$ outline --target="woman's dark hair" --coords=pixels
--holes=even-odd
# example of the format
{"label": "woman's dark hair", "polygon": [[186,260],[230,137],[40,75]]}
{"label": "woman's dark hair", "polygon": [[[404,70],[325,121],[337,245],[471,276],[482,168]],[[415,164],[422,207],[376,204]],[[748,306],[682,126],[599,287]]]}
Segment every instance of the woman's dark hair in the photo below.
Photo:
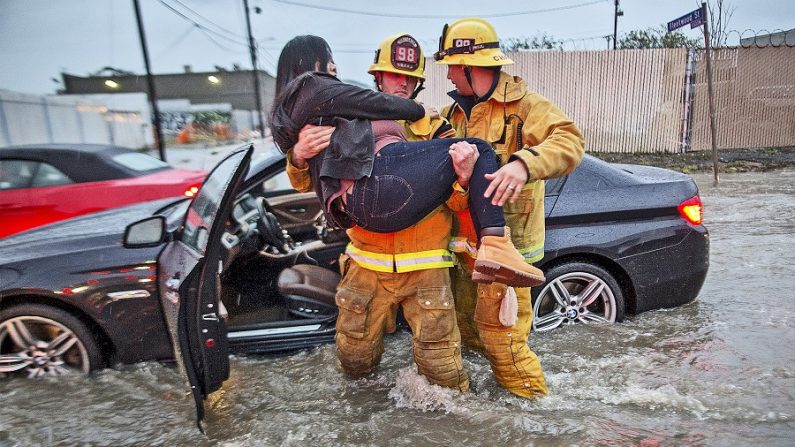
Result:
{"label": "woman's dark hair", "polygon": [[291,39],[284,47],[281,52],[278,62],[275,91],[275,97],[278,98],[285,85],[303,73],[310,71],[315,71],[318,66],[320,71],[325,72],[328,63],[333,61],[332,53],[328,44],[323,38],[312,35],[302,35]]}

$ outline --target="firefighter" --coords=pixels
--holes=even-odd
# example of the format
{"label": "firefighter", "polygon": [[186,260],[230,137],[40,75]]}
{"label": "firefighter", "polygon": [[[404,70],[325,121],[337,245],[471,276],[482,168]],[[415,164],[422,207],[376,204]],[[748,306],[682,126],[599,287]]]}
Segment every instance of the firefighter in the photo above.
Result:
{"label": "firefighter", "polygon": [[[493,146],[500,160],[500,169],[486,177],[491,183],[487,192],[494,192],[492,202],[503,207],[511,238],[528,263],[538,262],[543,257],[544,231],[544,180],[568,174],[579,164],[584,152],[584,140],[576,125],[554,104],[539,94],[529,90],[522,79],[502,71],[502,67],[514,62],[500,50],[498,36],[490,23],[480,18],[464,18],[444,27],[439,43],[439,50],[434,56],[436,63],[447,65],[447,77],[456,87],[450,94],[454,102],[442,109],[442,114],[456,130],[457,137],[477,137],[485,140]],[[465,344],[484,350],[497,380],[507,390],[521,397],[531,398],[548,392],[539,360],[527,343],[532,324],[531,292],[529,288],[515,288],[518,307],[518,320],[510,327],[502,325],[499,316],[501,303],[508,291],[505,286],[497,283],[479,286],[471,281],[475,237],[470,218],[466,213],[458,213],[459,230],[450,248],[459,253],[459,267],[452,273],[460,331]]]}
{"label": "firefighter", "polygon": [[[346,231],[351,241],[340,260],[342,277],[336,298],[340,313],[337,322],[336,349],[341,366],[347,374],[354,377],[368,374],[379,364],[383,349],[383,335],[395,331],[397,311],[399,307],[412,329],[413,356],[419,372],[431,383],[464,391],[469,390],[469,379],[462,362],[461,345],[449,273],[455,259],[448,249],[452,225],[452,211],[465,210],[468,204],[466,189],[477,154],[475,147],[464,143],[451,150],[458,179],[446,204],[439,207],[413,226],[394,233],[377,233],[355,226]],[[369,71],[373,75],[378,90],[406,98],[414,98],[423,84],[425,59],[418,43],[411,35],[398,34],[381,42]],[[305,161],[327,146],[332,128],[320,126],[306,126],[301,132],[298,143],[288,153],[288,174],[294,187],[300,191],[312,190],[311,180]],[[415,141],[450,137],[455,133],[447,121],[427,117],[415,122],[400,121],[406,140]]]}

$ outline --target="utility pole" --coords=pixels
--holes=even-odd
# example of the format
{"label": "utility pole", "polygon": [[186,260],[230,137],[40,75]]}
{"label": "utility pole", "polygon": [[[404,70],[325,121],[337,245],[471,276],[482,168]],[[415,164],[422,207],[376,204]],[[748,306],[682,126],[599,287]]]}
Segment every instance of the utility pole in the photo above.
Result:
{"label": "utility pole", "polygon": [[257,64],[255,41],[252,35],[248,2],[248,0],[243,0],[247,27],[248,32],[249,46],[253,70],[255,95],[255,104],[259,120],[259,129],[261,138],[265,138],[264,125],[264,120],[262,111],[261,96],[261,92]]}
{"label": "utility pole", "polygon": [[715,111],[713,93],[713,85],[711,55],[711,49],[709,35],[709,24],[707,12],[707,2],[702,2],[703,31],[704,35],[706,59],[708,94],[708,101],[712,146],[712,158],[713,166],[714,184],[717,185],[719,181],[718,170],[718,159],[717,155]]}
{"label": "utility pole", "polygon": [[155,131],[155,143],[158,149],[161,160],[166,161],[166,157],[164,147],[162,130],[160,122],[160,114],[157,103],[157,96],[153,77],[151,72],[147,46],[140,8],[138,0],[133,0],[139,34],[143,55],[147,77],[148,91],[148,96],[152,109],[152,121]]}
{"label": "utility pole", "polygon": [[615,7],[614,18],[614,22],[613,45],[613,49],[614,51],[617,47],[617,26],[618,18],[619,16],[623,16],[623,12],[619,7],[619,0],[615,0],[614,3]]}

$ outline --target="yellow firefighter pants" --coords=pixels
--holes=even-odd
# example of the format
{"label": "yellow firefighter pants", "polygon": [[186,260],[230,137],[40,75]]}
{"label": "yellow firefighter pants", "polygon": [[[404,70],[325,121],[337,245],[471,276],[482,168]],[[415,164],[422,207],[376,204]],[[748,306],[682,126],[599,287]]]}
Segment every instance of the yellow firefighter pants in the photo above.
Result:
{"label": "yellow firefighter pants", "polygon": [[503,327],[499,321],[499,310],[501,302],[507,288],[503,284],[479,285],[471,281],[470,276],[461,266],[457,266],[452,273],[455,290],[457,317],[464,345],[484,351],[489,360],[496,379],[507,390],[521,397],[530,398],[548,393],[542,369],[537,356],[529,347],[527,343],[532,324],[532,306],[529,288],[516,288],[518,307],[518,319],[513,327]]}
{"label": "yellow firefighter pants", "polygon": [[469,379],[462,362],[460,333],[457,324],[448,268],[431,269],[402,273],[387,273],[368,270],[343,256],[344,272],[336,297],[339,313],[336,325],[336,352],[341,365],[345,372],[352,376],[360,376],[371,372],[380,361],[383,350],[383,337],[385,332],[394,332],[396,314],[399,305],[413,333],[413,356],[419,373],[426,377],[430,383],[463,391],[469,391]]}

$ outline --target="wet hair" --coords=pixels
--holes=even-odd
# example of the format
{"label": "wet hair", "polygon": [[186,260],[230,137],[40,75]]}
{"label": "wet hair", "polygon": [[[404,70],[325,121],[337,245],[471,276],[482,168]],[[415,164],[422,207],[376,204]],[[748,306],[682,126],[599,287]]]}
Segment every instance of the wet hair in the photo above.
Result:
{"label": "wet hair", "polygon": [[301,35],[292,39],[284,46],[279,57],[277,69],[275,92],[275,97],[278,97],[285,86],[291,81],[303,73],[310,71],[315,71],[318,66],[320,71],[325,72],[329,62],[333,62],[333,56],[330,48],[328,44],[323,38],[312,35]]}

